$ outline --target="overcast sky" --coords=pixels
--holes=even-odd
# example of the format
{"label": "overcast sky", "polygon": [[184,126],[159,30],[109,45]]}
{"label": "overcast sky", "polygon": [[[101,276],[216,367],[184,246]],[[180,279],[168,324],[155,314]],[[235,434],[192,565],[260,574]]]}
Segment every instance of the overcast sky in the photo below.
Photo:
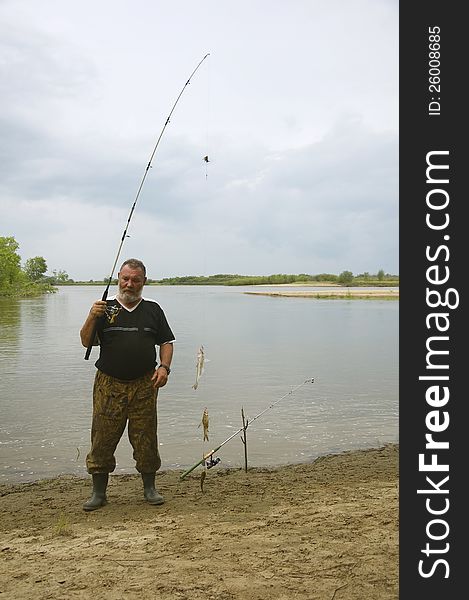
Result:
{"label": "overcast sky", "polygon": [[205,54],[210,53],[185,90],[164,133],[135,210],[121,258],[136,257],[146,261],[150,277],[236,273],[241,274],[375,272],[398,272],[398,0],[171,0],[0,0],[0,236],[15,236],[22,259],[43,255],[50,271],[63,269],[74,279],[100,279],[109,276],[129,212],[152,151],[171,108],[189,76]]}

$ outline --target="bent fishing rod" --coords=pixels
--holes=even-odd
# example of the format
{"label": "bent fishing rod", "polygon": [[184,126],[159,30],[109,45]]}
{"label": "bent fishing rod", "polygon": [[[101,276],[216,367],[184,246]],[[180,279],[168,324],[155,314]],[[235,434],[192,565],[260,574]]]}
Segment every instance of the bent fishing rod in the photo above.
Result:
{"label": "bent fishing rod", "polygon": [[[125,228],[122,235],[118,249],[107,284],[102,297],[102,301],[106,301],[119,258],[127,233],[135,208],[149,171],[152,166],[152,162],[161,139],[175,109],[183,93],[193,77],[201,65],[209,55],[208,52],[197,65],[182,88],[173,105],[158,137],[145,170],[132,205]],[[90,340],[90,342],[85,354],[85,360],[88,360],[91,353],[92,348],[96,335],[97,324],[96,322]]]}
{"label": "bent fishing rod", "polygon": [[[213,460],[213,454],[221,448],[244,430],[245,427],[243,426],[231,435],[218,446],[204,455],[202,459],[201,459],[180,475],[180,480],[182,480],[198,466],[205,463],[206,460],[209,459],[208,469],[218,463],[219,459]],[[266,412],[288,396],[292,394],[307,383],[314,383],[314,378],[311,378],[298,385],[268,406],[249,421],[246,428],[263,415]]]}

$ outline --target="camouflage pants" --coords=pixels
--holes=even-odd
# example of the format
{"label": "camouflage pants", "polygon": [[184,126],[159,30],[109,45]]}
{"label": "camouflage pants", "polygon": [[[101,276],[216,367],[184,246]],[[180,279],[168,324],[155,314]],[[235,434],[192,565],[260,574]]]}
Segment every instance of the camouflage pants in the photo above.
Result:
{"label": "camouflage pants", "polygon": [[91,449],[86,458],[86,465],[88,473],[109,473],[115,470],[116,464],[114,453],[128,422],[128,432],[129,440],[133,448],[133,457],[136,462],[136,469],[141,473],[150,473],[155,472],[161,467],[161,461],[158,449],[157,426],[157,392],[151,381],[152,372],[140,378],[130,381],[125,381],[114,378],[97,369],[93,391],[93,412],[91,436]]}

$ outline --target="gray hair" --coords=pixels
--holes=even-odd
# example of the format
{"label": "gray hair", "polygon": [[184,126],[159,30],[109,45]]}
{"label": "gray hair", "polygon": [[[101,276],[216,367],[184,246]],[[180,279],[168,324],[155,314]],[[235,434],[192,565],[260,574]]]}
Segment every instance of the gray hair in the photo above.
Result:
{"label": "gray hair", "polygon": [[132,258],[125,260],[122,264],[120,268],[121,271],[123,267],[127,265],[131,268],[134,269],[138,269],[142,270],[144,276],[146,277],[146,268],[143,262],[137,259]]}

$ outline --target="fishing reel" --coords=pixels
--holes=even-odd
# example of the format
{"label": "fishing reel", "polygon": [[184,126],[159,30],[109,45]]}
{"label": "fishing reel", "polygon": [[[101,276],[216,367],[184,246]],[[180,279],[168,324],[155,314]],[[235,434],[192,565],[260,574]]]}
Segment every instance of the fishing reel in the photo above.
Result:
{"label": "fishing reel", "polygon": [[215,458],[214,459],[211,455],[208,460],[205,463],[206,468],[209,469],[217,465],[221,460],[219,457]]}

